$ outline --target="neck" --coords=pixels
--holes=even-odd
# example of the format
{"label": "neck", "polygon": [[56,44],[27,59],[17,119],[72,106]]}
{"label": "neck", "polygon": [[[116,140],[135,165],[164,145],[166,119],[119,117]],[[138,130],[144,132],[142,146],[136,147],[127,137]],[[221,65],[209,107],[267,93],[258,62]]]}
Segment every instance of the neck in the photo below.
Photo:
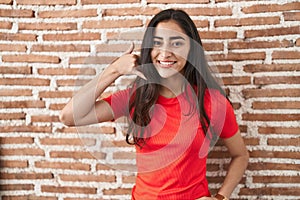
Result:
{"label": "neck", "polygon": [[185,80],[183,76],[181,75],[179,76],[174,76],[167,78],[162,78],[161,80],[160,95],[164,96],[165,97],[170,98],[175,97],[182,93],[184,90],[184,80]]}

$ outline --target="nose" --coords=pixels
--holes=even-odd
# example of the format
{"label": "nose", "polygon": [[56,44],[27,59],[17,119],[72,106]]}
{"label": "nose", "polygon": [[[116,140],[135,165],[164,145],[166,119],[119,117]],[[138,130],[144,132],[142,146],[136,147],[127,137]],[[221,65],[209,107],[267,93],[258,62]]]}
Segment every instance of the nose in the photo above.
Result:
{"label": "nose", "polygon": [[170,57],[172,54],[172,52],[166,48],[162,48],[161,50],[160,48],[160,53],[161,57],[166,58]]}

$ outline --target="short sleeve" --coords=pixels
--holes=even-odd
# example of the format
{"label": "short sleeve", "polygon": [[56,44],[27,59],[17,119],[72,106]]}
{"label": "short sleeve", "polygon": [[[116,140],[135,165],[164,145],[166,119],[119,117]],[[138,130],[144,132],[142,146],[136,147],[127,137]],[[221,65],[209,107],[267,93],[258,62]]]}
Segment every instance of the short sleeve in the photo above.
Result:
{"label": "short sleeve", "polygon": [[115,93],[103,99],[105,101],[110,105],[113,111],[114,115],[114,119],[117,119],[123,116],[128,115],[129,105],[129,89],[125,90],[122,90]]}
{"label": "short sleeve", "polygon": [[239,128],[237,123],[235,114],[232,106],[228,99],[217,90],[212,90],[210,89],[206,95],[207,105],[206,111],[208,111],[210,120],[211,120],[211,124],[215,132],[219,137],[224,138],[229,138],[233,136],[237,132]]}

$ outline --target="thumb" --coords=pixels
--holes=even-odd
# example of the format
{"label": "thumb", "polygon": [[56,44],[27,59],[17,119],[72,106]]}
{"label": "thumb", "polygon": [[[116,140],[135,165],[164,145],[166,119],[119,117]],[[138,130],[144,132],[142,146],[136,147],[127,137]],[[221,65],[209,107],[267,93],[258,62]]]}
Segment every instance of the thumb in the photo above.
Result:
{"label": "thumb", "polygon": [[130,49],[128,49],[123,53],[126,54],[131,54],[133,52],[134,46],[135,46],[133,42],[132,42],[129,48]]}

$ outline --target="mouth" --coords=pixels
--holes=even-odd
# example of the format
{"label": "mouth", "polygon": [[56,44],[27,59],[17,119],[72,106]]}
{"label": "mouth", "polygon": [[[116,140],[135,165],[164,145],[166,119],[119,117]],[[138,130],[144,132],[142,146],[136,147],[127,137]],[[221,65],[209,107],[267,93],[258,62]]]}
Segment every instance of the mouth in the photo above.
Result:
{"label": "mouth", "polygon": [[157,61],[160,66],[164,68],[168,68],[173,66],[176,62],[177,61],[163,61],[159,60]]}

